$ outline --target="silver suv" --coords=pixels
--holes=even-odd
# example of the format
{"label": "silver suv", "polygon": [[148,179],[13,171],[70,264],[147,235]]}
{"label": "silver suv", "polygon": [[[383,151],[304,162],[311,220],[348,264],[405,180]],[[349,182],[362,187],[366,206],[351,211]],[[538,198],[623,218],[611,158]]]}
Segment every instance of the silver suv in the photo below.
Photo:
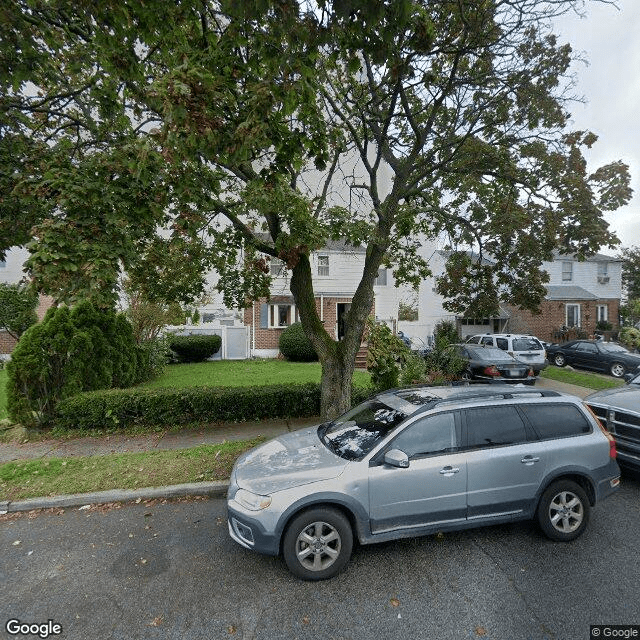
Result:
{"label": "silver suv", "polygon": [[545,347],[539,339],[534,336],[521,334],[479,334],[470,337],[465,341],[468,343],[479,344],[487,346],[493,346],[509,353],[510,355],[532,367],[536,376],[548,365]]}
{"label": "silver suv", "polygon": [[568,541],[578,537],[587,525],[591,507],[618,488],[620,471],[615,458],[615,442],[578,398],[557,392],[500,385],[417,387],[377,394],[334,421],[278,437],[240,456],[232,472],[228,496],[228,523],[230,536],[245,548],[272,555],[282,554],[289,569],[300,578],[317,581],[336,575],[348,563],[354,538],[363,544],[518,520],[536,518],[544,533],[553,540]]}

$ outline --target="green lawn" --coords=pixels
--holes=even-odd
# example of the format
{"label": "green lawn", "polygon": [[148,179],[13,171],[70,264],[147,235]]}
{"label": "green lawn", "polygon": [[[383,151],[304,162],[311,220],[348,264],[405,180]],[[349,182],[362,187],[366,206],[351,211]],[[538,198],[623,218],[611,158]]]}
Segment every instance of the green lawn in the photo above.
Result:
{"label": "green lawn", "polygon": [[563,368],[559,368],[552,365],[546,368],[540,375],[545,378],[597,390],[620,387],[624,385],[624,381],[609,376],[583,371],[571,370]]}
{"label": "green lawn", "polygon": [[204,481],[223,480],[229,477],[233,464],[240,453],[262,442],[263,437],[251,440],[229,442],[216,445],[202,445],[188,449],[85,457],[51,458],[12,462],[0,465],[0,493],[5,499],[14,500],[51,495],[82,493],[112,489],[132,489]]}
{"label": "green lawn", "polygon": [[[262,359],[258,360],[227,360],[190,364],[169,365],[162,376],[141,385],[148,388],[169,387],[212,386],[228,387],[249,386],[262,386],[270,384],[320,382],[321,372],[320,364],[316,362],[308,363],[297,363],[274,359]],[[370,373],[356,370],[353,381],[355,385],[363,387],[368,386],[370,381]]]}
{"label": "green lawn", "polygon": [[7,375],[5,369],[0,369],[0,420],[7,417],[6,402],[6,383]]}

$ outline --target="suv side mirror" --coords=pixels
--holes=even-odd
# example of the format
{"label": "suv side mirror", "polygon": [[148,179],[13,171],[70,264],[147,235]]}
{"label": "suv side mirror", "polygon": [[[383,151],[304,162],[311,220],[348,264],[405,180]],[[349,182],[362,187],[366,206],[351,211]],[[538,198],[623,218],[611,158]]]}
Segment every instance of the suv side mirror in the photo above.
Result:
{"label": "suv side mirror", "polygon": [[391,449],[385,453],[384,458],[384,463],[394,467],[403,468],[409,468],[409,460],[408,455],[404,452],[398,449]]}

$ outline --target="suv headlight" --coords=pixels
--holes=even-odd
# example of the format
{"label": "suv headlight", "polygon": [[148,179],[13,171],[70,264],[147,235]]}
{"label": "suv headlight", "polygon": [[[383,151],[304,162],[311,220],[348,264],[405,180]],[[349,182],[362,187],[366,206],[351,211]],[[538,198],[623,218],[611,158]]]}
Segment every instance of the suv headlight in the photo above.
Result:
{"label": "suv headlight", "polygon": [[236,502],[237,502],[249,510],[254,511],[262,510],[270,506],[272,500],[270,496],[266,496],[253,493],[247,490],[239,488],[237,491],[234,498]]}

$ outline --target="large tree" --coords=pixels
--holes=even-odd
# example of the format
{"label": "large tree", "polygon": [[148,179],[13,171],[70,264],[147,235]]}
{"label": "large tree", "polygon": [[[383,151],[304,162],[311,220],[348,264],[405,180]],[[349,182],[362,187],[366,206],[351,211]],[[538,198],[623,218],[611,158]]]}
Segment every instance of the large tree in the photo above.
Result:
{"label": "large tree", "polygon": [[[571,48],[551,35],[549,23],[554,16],[585,6],[581,0],[384,0],[255,0],[182,0],[178,2],[43,0],[18,0],[2,10],[0,150],[0,239],[4,247],[31,237],[29,269],[41,289],[69,302],[88,295],[107,305],[115,298],[119,271],[123,270],[149,294],[187,301],[200,293],[205,270],[215,267],[228,304],[241,304],[268,292],[270,257],[284,260],[291,274],[291,289],[305,330],[322,362],[322,416],[332,417],[349,406],[354,360],[373,301],[373,283],[381,264],[393,267],[397,282],[416,283],[430,272],[419,253],[419,239],[445,239],[450,250],[447,268],[438,285],[453,311],[487,315],[503,300],[534,309],[545,294],[540,266],[557,247],[580,256],[618,242],[601,216],[630,199],[628,168],[619,161],[589,173],[582,151],[598,139],[590,132],[568,132]],[[344,340],[336,342],[324,329],[315,306],[310,255],[332,238],[366,247],[363,272],[346,319]],[[352,194],[339,206],[339,194]]]}

